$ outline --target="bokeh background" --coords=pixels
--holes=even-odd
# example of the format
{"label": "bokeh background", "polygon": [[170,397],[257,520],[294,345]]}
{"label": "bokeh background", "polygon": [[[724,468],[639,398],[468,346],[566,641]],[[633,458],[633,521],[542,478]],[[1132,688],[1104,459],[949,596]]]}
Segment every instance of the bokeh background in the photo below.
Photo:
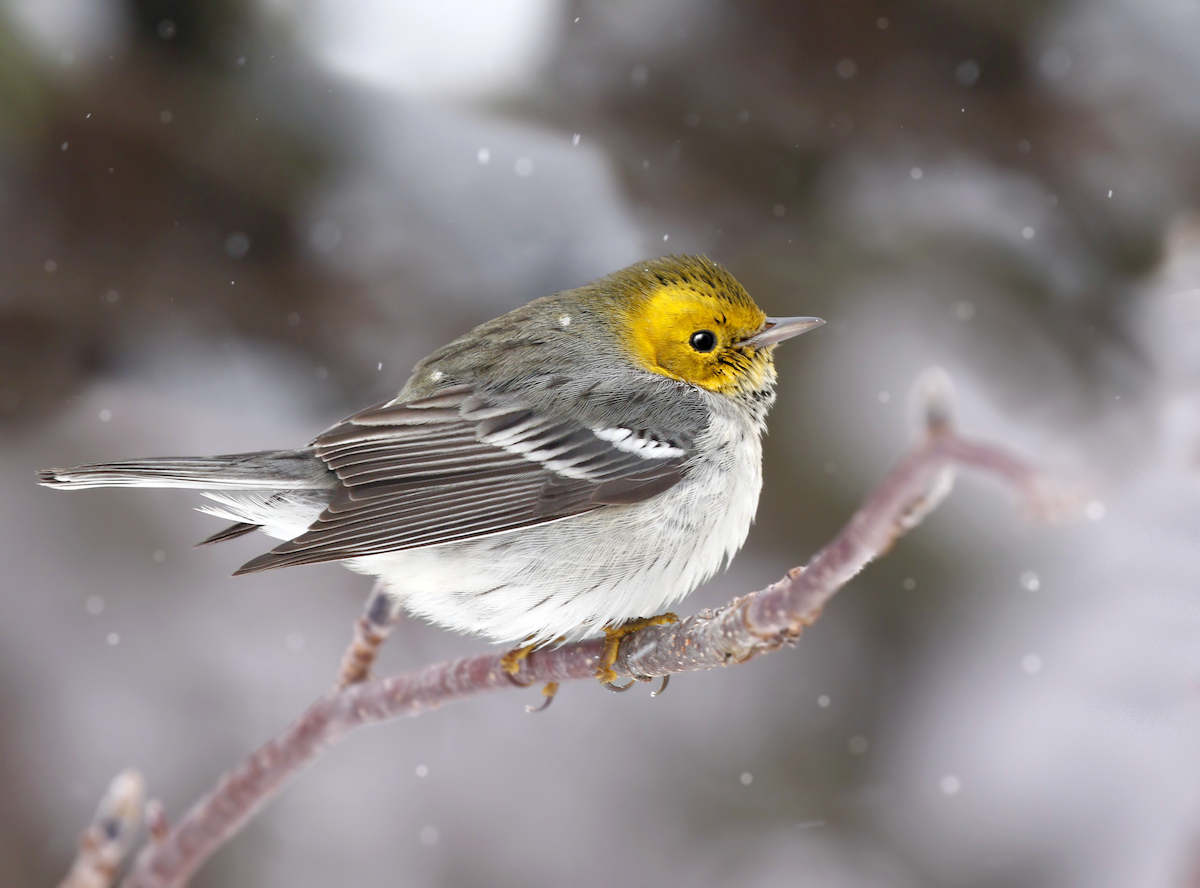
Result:
{"label": "bokeh background", "polygon": [[[907,390],[922,368],[941,364],[955,380],[963,429],[1021,453],[1088,491],[1087,507],[1065,526],[1031,522],[1003,490],[968,479],[927,523],[853,582],[795,648],[740,668],[678,677],[662,698],[569,686],[544,716],[523,713],[535,693],[502,695],[354,735],[296,783],[203,870],[195,885],[318,886],[1167,886],[1200,886],[1200,53],[1200,10],[1192,0],[761,0],[495,0],[434,3],[382,0],[0,0],[0,884],[54,885],[109,778],[135,764],[173,816],[327,687],[370,582],[333,564],[230,579],[229,571],[270,544],[260,536],[193,551],[218,523],[189,509],[200,498],[183,491],[50,492],[32,484],[37,467],[142,455],[211,453],[298,445],[340,417],[392,395],[428,350],[517,304],[665,252],[703,252],[732,269],[769,313],[823,315],[829,326],[783,348],[758,524],[733,568],[684,603],[688,612],[771,582],[825,542],[908,445]],[[388,672],[480,650],[482,643],[405,621],[383,655]]]}

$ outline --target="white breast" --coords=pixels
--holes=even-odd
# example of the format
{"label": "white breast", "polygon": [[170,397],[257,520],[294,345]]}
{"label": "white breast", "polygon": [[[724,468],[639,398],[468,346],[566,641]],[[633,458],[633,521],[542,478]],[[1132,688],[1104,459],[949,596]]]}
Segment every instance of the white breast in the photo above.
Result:
{"label": "white breast", "polygon": [[636,505],[608,507],[546,524],[484,538],[356,559],[348,563],[354,569],[381,577],[402,600],[408,611],[442,626],[512,644],[582,638],[599,633],[604,626],[662,613],[722,567],[743,545],[756,510],[762,483],[759,429],[725,403],[719,403],[708,430],[698,439],[695,463],[684,480],[666,492]]}

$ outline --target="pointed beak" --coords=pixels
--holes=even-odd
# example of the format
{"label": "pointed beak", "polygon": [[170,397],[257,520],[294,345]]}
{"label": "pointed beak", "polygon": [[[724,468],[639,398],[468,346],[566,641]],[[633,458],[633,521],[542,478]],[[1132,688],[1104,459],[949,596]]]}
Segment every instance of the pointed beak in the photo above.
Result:
{"label": "pointed beak", "polygon": [[821,326],[826,323],[823,319],[812,317],[785,317],[781,318],[767,318],[762,329],[758,332],[742,341],[740,345],[748,345],[754,348],[762,348],[773,345]]}

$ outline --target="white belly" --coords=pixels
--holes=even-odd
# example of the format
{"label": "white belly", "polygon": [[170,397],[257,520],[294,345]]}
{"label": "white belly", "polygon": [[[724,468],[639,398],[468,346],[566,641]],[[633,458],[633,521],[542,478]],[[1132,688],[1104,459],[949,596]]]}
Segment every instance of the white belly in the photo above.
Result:
{"label": "white belly", "polygon": [[641,504],[609,507],[538,526],[477,539],[400,552],[361,557],[348,562],[353,569],[381,577],[408,611],[438,625],[510,644],[547,643],[562,637],[573,640],[599,633],[607,625],[662,613],[722,567],[743,545],[755,513],[761,488],[761,446],[757,430],[737,417],[718,415],[698,442],[698,463],[677,486]]}

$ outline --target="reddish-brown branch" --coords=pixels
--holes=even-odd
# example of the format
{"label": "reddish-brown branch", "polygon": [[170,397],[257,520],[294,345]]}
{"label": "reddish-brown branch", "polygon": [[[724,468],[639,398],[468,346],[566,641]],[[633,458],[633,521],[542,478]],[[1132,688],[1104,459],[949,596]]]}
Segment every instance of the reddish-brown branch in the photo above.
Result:
{"label": "reddish-brown branch", "polygon": [[335,688],[342,689],[369,679],[379,649],[388,637],[400,614],[399,604],[393,596],[389,595],[381,582],[377,582],[370,595],[362,615],[356,623],[353,638],[343,657]]}
{"label": "reddish-brown branch", "polygon": [[[647,627],[625,637],[613,668],[618,674],[640,679],[739,663],[778,649],[816,621],[828,600],[873,559],[884,552],[947,494],[957,468],[973,468],[996,476],[1028,497],[1037,495],[1035,474],[1028,466],[998,449],[956,437],[949,422],[948,383],[939,375],[928,375],[922,383],[924,440],[880,484],[841,532],[802,569],[796,568],[770,587],[669,625]],[[604,642],[596,640],[533,652],[521,662],[517,677],[504,672],[498,654],[486,654],[435,665],[391,678],[364,680],[374,655],[395,615],[374,595],[344,661],[338,686],[314,703],[297,721],[229,773],[177,823],[142,850],[125,882],[126,888],[164,888],[183,885],[214,851],[237,832],[274,795],[349,731],[364,725],[423,713],[449,704],[520,685],[594,679]]]}

